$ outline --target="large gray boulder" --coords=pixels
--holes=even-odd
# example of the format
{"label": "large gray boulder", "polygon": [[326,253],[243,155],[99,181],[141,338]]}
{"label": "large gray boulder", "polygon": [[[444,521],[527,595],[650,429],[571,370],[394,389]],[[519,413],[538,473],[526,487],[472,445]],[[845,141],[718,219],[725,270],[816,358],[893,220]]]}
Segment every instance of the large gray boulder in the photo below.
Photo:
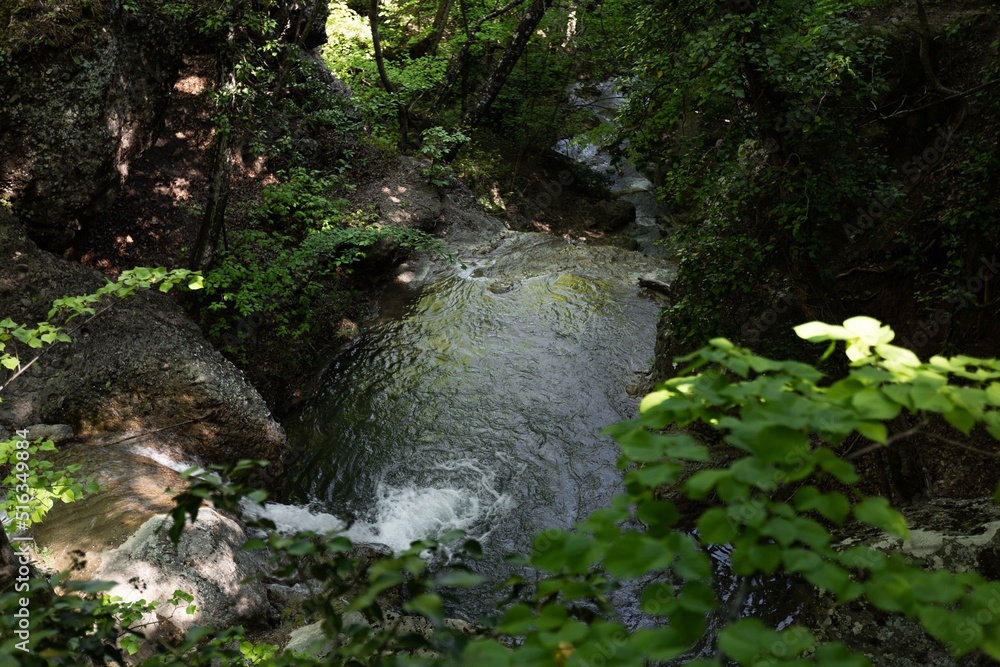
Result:
{"label": "large gray boulder", "polygon": [[[205,340],[200,330],[173,300],[152,289],[120,302],[107,301],[109,308],[88,322],[72,321],[67,329],[74,341],[51,346],[40,360],[2,391],[0,423],[19,426],[41,423],[69,424],[81,440],[99,444],[142,434],[143,444],[177,458],[206,463],[225,463],[248,458],[273,460],[272,476],[278,473],[277,465],[284,442],[284,431],[273,419],[263,399],[238,370]],[[91,293],[107,280],[96,272],[39,250],[18,226],[0,211],[0,317],[30,324],[45,319],[54,298]],[[21,349],[25,361],[31,358],[32,350]],[[264,485],[275,485],[276,479],[263,479]],[[10,375],[1,371],[0,383]]]}
{"label": "large gray boulder", "polygon": [[78,480],[92,480],[100,485],[100,491],[70,503],[56,502],[42,522],[30,528],[35,542],[46,554],[44,564],[52,570],[63,571],[75,566],[74,578],[89,580],[100,565],[102,555],[120,547],[149,519],[169,512],[174,508],[173,494],[186,488],[188,482],[173,469],[153,459],[160,458],[141,440],[107,446],[91,446],[80,444],[68,447],[52,459],[60,467],[80,465],[74,477]]}
{"label": "large gray boulder", "polygon": [[91,3],[61,2],[59,15],[31,8],[29,3],[7,3],[0,7],[0,25],[6,28],[6,42],[13,52],[0,69],[0,90],[4,90],[4,104],[0,106],[0,198],[14,202],[29,222],[29,234],[45,247],[62,249],[86,219],[110,201],[128,173],[129,163],[148,147],[156,123],[165,108],[176,75],[183,46],[182,34],[143,9],[125,10],[120,0],[100,0]]}
{"label": "large gray boulder", "polygon": [[[148,620],[154,624],[167,622],[184,633],[196,625],[222,629],[240,624],[251,627],[264,625],[271,613],[265,586],[258,576],[265,572],[265,558],[241,549],[248,537],[237,522],[210,508],[202,508],[195,523],[186,525],[178,544],[174,546],[167,537],[171,521],[166,515],[150,518],[120,547],[104,555],[100,566],[93,575],[95,580],[116,582],[109,594],[130,602],[142,600],[159,602],[158,607]],[[177,590],[193,595],[194,613],[187,613],[187,602],[176,605],[167,603]]]}

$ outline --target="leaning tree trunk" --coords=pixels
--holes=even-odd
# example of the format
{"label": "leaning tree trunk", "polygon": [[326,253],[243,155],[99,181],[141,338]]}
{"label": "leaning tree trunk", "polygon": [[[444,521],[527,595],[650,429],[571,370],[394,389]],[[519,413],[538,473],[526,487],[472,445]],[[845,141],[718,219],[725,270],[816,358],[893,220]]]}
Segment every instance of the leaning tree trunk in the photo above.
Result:
{"label": "leaning tree trunk", "polygon": [[[205,270],[210,266],[225,224],[225,216],[228,202],[232,161],[232,135],[234,130],[231,123],[227,123],[222,127],[217,127],[210,165],[208,197],[201,225],[192,256],[190,266],[194,270]],[[227,89],[231,93],[235,87],[235,77],[234,36],[231,32],[226,53],[220,55],[217,75],[218,89],[222,90]],[[220,109],[222,118],[228,118],[230,109]]]}
{"label": "leaning tree trunk", "polygon": [[409,53],[412,58],[418,58],[427,54],[436,55],[442,38],[444,33],[454,0],[439,0],[436,12],[430,32],[411,47],[409,49]]}
{"label": "leaning tree trunk", "polygon": [[473,99],[463,120],[467,127],[476,127],[488,111],[521,56],[531,37],[554,0],[534,0],[518,25],[511,42],[505,50],[493,71]]}
{"label": "leaning tree trunk", "polygon": [[931,87],[935,92],[945,96],[960,95],[959,91],[944,86],[936,73],[931,60],[931,53],[933,37],[923,0],[917,0],[916,4],[919,27],[919,57],[922,68]]}
{"label": "leaning tree trunk", "polygon": [[228,202],[232,160],[231,141],[232,128],[217,130],[212,157],[208,199],[190,267],[195,270],[206,270],[211,263],[225,224],[225,216]]}

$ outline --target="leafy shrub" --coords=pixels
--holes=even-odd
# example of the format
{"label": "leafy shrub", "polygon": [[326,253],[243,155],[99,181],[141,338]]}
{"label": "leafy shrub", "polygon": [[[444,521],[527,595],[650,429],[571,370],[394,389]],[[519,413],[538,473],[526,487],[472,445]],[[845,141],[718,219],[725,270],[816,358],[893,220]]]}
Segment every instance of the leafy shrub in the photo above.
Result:
{"label": "leafy shrub", "polygon": [[[882,38],[858,25],[853,2],[792,3],[776,0],[725,5],[699,0],[676,3],[651,3],[638,10],[627,48],[636,60],[636,76],[625,84],[628,95],[619,120],[623,130],[613,143],[625,140],[635,164],[647,165],[661,175],[659,194],[684,214],[686,257],[681,259],[673,315],[680,315],[674,329],[682,342],[704,340],[733,326],[724,309],[741,299],[748,282],[756,294],[769,277],[763,269],[779,266],[782,272],[795,272],[794,282],[821,281],[823,261],[847,242],[842,227],[856,218],[857,202],[873,201],[892,175],[885,155],[860,128],[875,118],[871,111],[887,87],[882,65],[888,47]],[[718,240],[736,236],[743,238],[741,245]],[[649,48],[652,33],[662,48]],[[742,244],[753,260],[744,260]]]}
{"label": "leafy shrub", "polygon": [[96,492],[99,488],[94,481],[74,477],[81,465],[73,464],[64,468],[56,468],[53,463],[44,459],[44,452],[53,452],[57,449],[52,441],[39,439],[33,442],[19,436],[0,442],[0,471],[9,471],[2,483],[2,488],[9,490],[1,508],[9,522],[4,522],[6,531],[13,532],[28,529],[34,524],[40,523],[56,501],[69,503]]}
{"label": "leafy shrub", "polygon": [[[248,549],[270,548],[282,564],[278,577],[304,567],[325,586],[312,604],[338,648],[322,660],[259,648],[224,648],[235,632],[193,634],[186,643],[142,664],[151,665],[204,664],[209,654],[222,665],[447,664],[522,665],[639,665],[676,659],[699,667],[785,665],[866,666],[872,663],[840,643],[820,644],[807,626],[769,628],[761,619],[744,617],[743,604],[762,578],[781,572],[832,594],[839,604],[862,600],[884,614],[911,617],[958,657],[977,651],[1000,660],[1000,617],[991,606],[1000,594],[1000,585],[974,573],[927,570],[897,553],[885,553],[862,543],[836,546],[833,531],[854,522],[906,539],[907,521],[882,497],[867,497],[856,490],[855,459],[909,437],[938,415],[964,435],[980,424],[1000,440],[1000,361],[965,357],[920,359],[909,350],[892,345],[893,331],[870,318],[856,317],[838,327],[813,321],[795,329],[807,341],[829,343],[824,358],[843,340],[851,370],[835,380],[805,362],[768,360],[721,338],[681,360],[688,366],[641,401],[639,417],[608,428],[620,445],[625,492],[570,530],[550,529],[536,536],[531,556],[523,560],[535,573],[505,581],[512,593],[486,637],[467,637],[446,627],[441,593],[449,585],[475,585],[480,579],[458,568],[432,573],[420,553],[440,547],[438,542],[418,542],[403,554],[362,567],[350,557],[351,544],[343,536],[319,537],[310,533],[251,540]],[[436,630],[429,639],[345,621],[345,611],[361,611],[372,620],[383,618],[382,592],[403,586],[403,610],[426,617]],[[206,499],[223,510],[234,509],[249,487],[224,481],[202,475],[176,500],[174,536]],[[648,619],[641,628],[627,628],[616,618],[609,596],[627,582],[640,588],[640,605]],[[709,549],[725,545],[738,589],[720,596]],[[700,506],[691,531],[665,488]],[[244,474],[257,464],[244,462],[222,473]],[[40,652],[28,664],[61,664]],[[711,629],[705,618],[716,610],[722,626]],[[60,619],[45,617],[36,628],[41,631]],[[10,596],[0,599],[2,612],[13,608]],[[911,423],[892,433],[888,427],[909,419]],[[718,436],[707,443],[695,433]],[[845,450],[848,439],[861,446]]]}
{"label": "leafy shrub", "polygon": [[440,187],[448,184],[450,178],[453,174],[451,167],[445,163],[448,156],[454,152],[460,146],[471,139],[460,131],[450,132],[439,125],[425,130],[422,134],[422,144],[419,152],[422,157],[430,160],[430,165],[422,170],[421,174],[430,183]]}
{"label": "leafy shrub", "polygon": [[212,336],[220,336],[234,326],[233,317],[263,316],[272,319],[280,336],[300,336],[312,331],[312,301],[328,283],[347,272],[351,264],[366,256],[366,249],[383,240],[392,240],[404,247],[447,254],[441,241],[421,230],[380,225],[375,214],[346,210],[347,201],[330,193],[344,186],[337,178],[299,168],[280,173],[285,180],[264,189],[261,203],[250,215],[257,227],[233,233],[232,246],[208,273],[206,293],[214,299],[206,309],[219,315],[210,328]]}

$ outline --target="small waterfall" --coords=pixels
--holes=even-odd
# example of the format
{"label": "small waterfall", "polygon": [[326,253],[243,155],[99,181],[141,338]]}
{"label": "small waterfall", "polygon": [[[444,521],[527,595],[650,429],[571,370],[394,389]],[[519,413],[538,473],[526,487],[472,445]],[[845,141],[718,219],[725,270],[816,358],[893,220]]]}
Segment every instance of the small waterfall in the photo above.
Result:
{"label": "small waterfall", "polygon": [[[662,237],[662,227],[661,220],[670,215],[670,208],[657,199],[654,184],[629,161],[623,159],[615,163],[610,153],[583,137],[563,138],[553,147],[556,152],[577,163],[590,169],[609,181],[609,191],[617,197],[633,204],[636,209],[636,222],[624,232],[638,241],[645,252],[659,254],[660,248],[654,244]],[[603,124],[612,128],[616,126],[617,110],[625,101],[614,80],[607,80],[589,88],[579,83],[572,84],[568,90],[570,105],[590,110]]]}

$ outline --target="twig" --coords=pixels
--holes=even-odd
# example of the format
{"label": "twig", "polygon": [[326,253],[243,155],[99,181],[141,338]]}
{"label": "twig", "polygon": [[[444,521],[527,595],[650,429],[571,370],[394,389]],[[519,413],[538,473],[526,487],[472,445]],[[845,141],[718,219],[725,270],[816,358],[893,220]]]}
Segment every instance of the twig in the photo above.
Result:
{"label": "twig", "polygon": [[931,438],[976,454],[995,459],[1000,456],[1000,452],[992,452],[975,447],[949,438],[931,433],[927,433],[926,435]]}
{"label": "twig", "polygon": [[897,111],[889,115],[879,116],[883,120],[887,120],[912,114],[942,103],[967,96],[990,86],[1000,83],[1000,77],[984,83],[964,91],[959,92],[916,108],[901,111]]}
{"label": "twig", "polygon": [[214,414],[217,411],[213,409],[201,416],[163,427],[129,436],[107,443],[102,443],[98,446],[106,447],[115,445],[124,442],[154,434],[189,424],[201,421]]}
{"label": "twig", "polygon": [[877,274],[886,273],[896,268],[897,262],[895,262],[887,267],[872,268],[860,267],[855,267],[835,276],[835,280],[838,280],[856,272],[873,273]]}
{"label": "twig", "polygon": [[925,419],[915,426],[905,431],[895,434],[887,439],[885,443],[875,443],[855,452],[853,452],[843,458],[846,460],[854,460],[874,451],[889,447],[896,442],[903,439],[914,435],[918,433],[922,427],[926,426],[928,422]]}

